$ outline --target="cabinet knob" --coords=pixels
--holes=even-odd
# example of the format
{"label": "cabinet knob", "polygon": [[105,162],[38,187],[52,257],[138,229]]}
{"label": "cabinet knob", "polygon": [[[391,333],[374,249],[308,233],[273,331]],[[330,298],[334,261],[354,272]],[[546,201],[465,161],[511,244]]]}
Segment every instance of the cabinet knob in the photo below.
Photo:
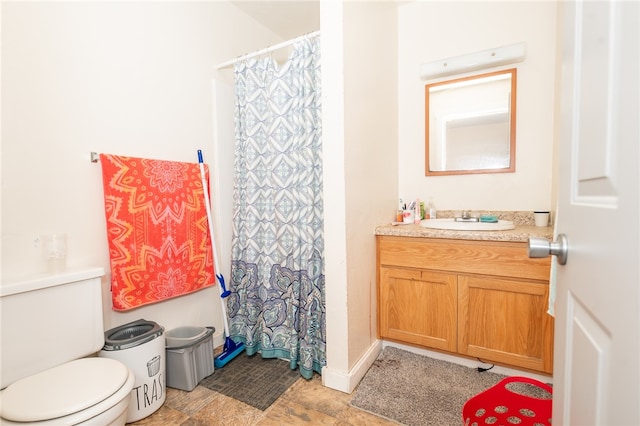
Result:
{"label": "cabinet knob", "polygon": [[530,258],[543,258],[551,255],[555,255],[559,264],[561,265],[565,265],[567,261],[568,251],[568,239],[565,234],[559,234],[555,242],[550,242],[544,238],[530,237],[528,241],[528,254]]}

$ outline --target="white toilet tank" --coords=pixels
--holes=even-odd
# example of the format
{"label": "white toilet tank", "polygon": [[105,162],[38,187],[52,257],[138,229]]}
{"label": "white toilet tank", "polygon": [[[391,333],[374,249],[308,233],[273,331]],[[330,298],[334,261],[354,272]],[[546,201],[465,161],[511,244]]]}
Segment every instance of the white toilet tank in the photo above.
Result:
{"label": "white toilet tank", "polygon": [[101,278],[104,274],[104,269],[99,267],[74,270],[58,274],[41,274],[19,281],[9,283],[3,282],[0,286],[0,375],[1,381],[0,388],[4,388],[15,381],[71,360],[87,356],[101,350],[104,344],[104,338]]}

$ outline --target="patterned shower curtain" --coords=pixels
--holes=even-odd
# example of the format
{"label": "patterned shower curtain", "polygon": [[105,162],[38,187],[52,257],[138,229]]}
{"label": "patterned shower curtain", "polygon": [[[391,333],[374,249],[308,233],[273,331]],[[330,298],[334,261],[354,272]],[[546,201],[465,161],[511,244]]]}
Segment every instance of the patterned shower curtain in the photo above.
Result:
{"label": "patterned shower curtain", "polygon": [[235,68],[236,138],[231,273],[231,295],[227,298],[231,339],[244,342],[249,356],[259,351],[264,358],[283,358],[289,360],[292,369],[298,368],[302,376],[308,379],[326,363],[322,162],[321,125],[320,42],[318,38],[301,38],[295,42],[288,61],[280,66],[271,58],[238,62]]}

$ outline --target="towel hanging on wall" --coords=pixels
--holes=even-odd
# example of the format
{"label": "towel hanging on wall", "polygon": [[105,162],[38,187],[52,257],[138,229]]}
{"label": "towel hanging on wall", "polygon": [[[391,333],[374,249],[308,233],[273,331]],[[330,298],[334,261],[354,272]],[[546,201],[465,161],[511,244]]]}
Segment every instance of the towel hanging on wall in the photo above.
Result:
{"label": "towel hanging on wall", "polygon": [[175,162],[101,154],[106,222],[111,271],[112,301],[114,310],[123,311],[194,292],[214,284],[215,280],[210,239],[208,233],[206,208],[203,203],[203,187],[198,163]]}

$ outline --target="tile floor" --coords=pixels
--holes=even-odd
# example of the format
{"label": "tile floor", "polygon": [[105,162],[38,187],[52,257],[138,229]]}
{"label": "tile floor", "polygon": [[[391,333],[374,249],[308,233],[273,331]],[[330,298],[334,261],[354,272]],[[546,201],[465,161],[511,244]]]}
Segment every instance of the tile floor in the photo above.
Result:
{"label": "tile floor", "polygon": [[397,423],[376,416],[350,406],[349,402],[353,396],[322,386],[321,376],[315,374],[311,380],[299,379],[277,400],[266,410],[262,411],[229,397],[198,385],[193,391],[189,392],[168,388],[164,405],[152,415],[131,424],[137,426],[161,426],[172,425],[191,426],[204,425],[312,425],[397,425]]}

